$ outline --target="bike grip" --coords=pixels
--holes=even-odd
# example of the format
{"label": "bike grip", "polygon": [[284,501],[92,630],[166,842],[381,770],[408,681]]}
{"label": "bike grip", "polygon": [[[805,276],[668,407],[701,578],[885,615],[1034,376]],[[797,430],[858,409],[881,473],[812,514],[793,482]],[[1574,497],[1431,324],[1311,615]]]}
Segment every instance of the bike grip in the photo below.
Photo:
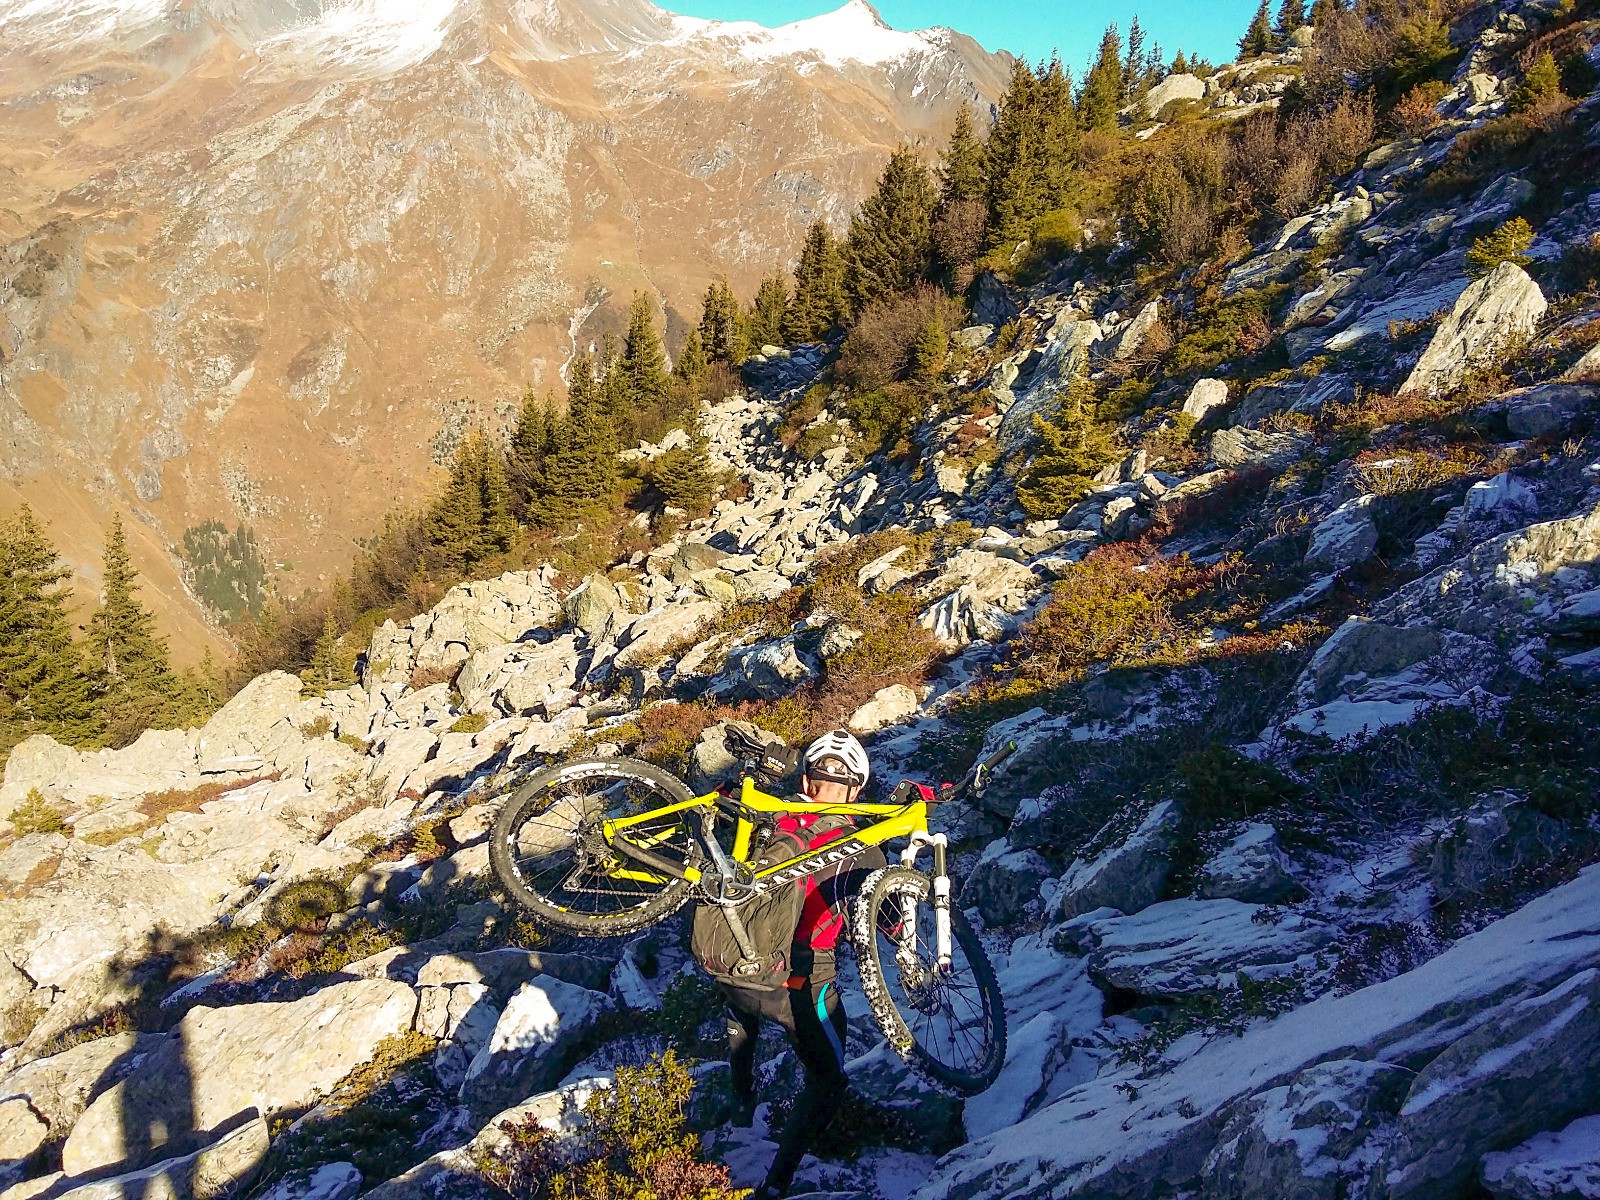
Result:
{"label": "bike grip", "polygon": [[1003,746],[987,759],[981,762],[978,768],[979,772],[987,772],[993,770],[1018,750],[1018,744],[1013,740]]}

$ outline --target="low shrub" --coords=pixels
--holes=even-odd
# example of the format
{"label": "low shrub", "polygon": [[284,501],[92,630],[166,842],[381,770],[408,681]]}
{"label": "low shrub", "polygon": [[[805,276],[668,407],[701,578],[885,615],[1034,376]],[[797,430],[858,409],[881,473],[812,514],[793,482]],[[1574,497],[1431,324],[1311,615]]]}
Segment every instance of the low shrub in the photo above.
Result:
{"label": "low shrub", "polygon": [[911,292],[897,294],[869,305],[858,317],[841,348],[834,370],[837,380],[853,391],[868,391],[906,378],[911,370],[914,347],[929,325],[936,322],[947,331],[963,327],[966,314],[963,306],[940,289],[924,285]]}
{"label": "low shrub", "polygon": [[337,881],[326,877],[313,877],[293,882],[278,892],[267,906],[266,920],[278,929],[303,932],[321,929],[333,914],[344,910],[348,904],[345,887]]}
{"label": "low shrub", "polygon": [[703,732],[716,721],[715,713],[702,705],[668,702],[646,708],[637,719],[640,740],[634,751],[641,758],[676,773],[682,773],[686,768],[690,752]]}
{"label": "low shrub", "polygon": [[1448,86],[1441,81],[1430,81],[1412,87],[1404,94],[1393,110],[1392,119],[1397,130],[1407,136],[1420,137],[1436,127],[1441,121],[1436,106],[1448,91]]}
{"label": "low shrub", "polygon": [[1250,818],[1295,798],[1299,793],[1292,781],[1271,764],[1255,761],[1226,746],[1215,744],[1183,756],[1176,762],[1175,773],[1181,785],[1182,806],[1192,821],[1203,824]]}
{"label": "low shrub", "polygon": [[63,813],[48,802],[37,787],[30,789],[22,802],[13,812],[10,819],[18,837],[34,834],[55,834],[65,832],[66,826]]}
{"label": "low shrub", "polygon": [[466,713],[457,718],[451,725],[449,732],[459,734],[475,734],[483,731],[489,725],[489,716],[479,713]]}

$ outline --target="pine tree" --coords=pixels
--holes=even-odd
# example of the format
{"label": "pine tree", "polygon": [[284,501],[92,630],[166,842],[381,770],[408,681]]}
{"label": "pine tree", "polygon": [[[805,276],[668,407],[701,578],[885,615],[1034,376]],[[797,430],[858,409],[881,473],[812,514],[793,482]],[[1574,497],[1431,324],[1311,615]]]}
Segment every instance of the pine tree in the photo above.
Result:
{"label": "pine tree", "polygon": [[747,356],[747,342],[742,310],[727,280],[724,276],[709,285],[704,300],[699,332],[702,344],[709,361],[738,366]]}
{"label": "pine tree", "polygon": [[1340,0],[1314,0],[1311,11],[1309,21],[1316,28],[1325,28],[1328,22],[1342,12],[1344,8]]}
{"label": "pine tree", "polygon": [[321,632],[313,648],[308,667],[302,676],[305,687],[319,694],[331,690],[348,686],[354,682],[352,664],[346,662],[339,645],[340,631],[331,606],[325,615]]}
{"label": "pine tree", "polygon": [[716,482],[711,469],[706,438],[697,430],[690,445],[668,451],[657,458],[650,468],[650,482],[668,504],[691,512],[702,511],[708,506],[716,488]]}
{"label": "pine tree", "polygon": [[1078,114],[1083,128],[1108,131],[1115,129],[1123,92],[1123,70],[1120,35],[1114,22],[1104,31],[1096,59],[1087,73],[1078,101]]}
{"label": "pine tree", "polygon": [[1172,74],[1184,74],[1189,73],[1190,67],[1189,63],[1181,49],[1180,49],[1172,61],[1170,69]]}
{"label": "pine tree", "polygon": [[1092,384],[1080,370],[1069,384],[1056,417],[1050,420],[1035,415],[1033,425],[1039,447],[1017,486],[1018,502],[1029,515],[1039,519],[1056,519],[1087,492],[1097,471],[1116,456],[1108,432],[1094,420],[1096,403]]}
{"label": "pine tree", "polygon": [[963,104],[957,112],[956,122],[942,157],[938,172],[940,189],[939,206],[944,209],[963,201],[982,199],[984,194],[984,146],[976,136],[970,106]]}
{"label": "pine tree", "polygon": [[87,652],[104,688],[119,683],[142,690],[160,685],[171,673],[166,643],[156,634],[154,618],[141,604],[136,594],[137,576],[129,557],[122,517],[116,514],[108,530],[103,559],[101,603],[86,627]]}
{"label": "pine tree", "polygon": [[918,382],[928,386],[936,385],[943,376],[948,356],[949,334],[940,318],[936,315],[922,330],[912,348],[910,367],[911,377]]}
{"label": "pine tree", "polygon": [[819,218],[809,227],[794,274],[794,288],[784,323],[785,341],[790,344],[801,344],[825,338],[845,317],[844,280],[844,265],[839,245],[826,223]]}
{"label": "pine tree", "polygon": [[704,377],[709,368],[709,364],[698,328],[692,326],[688,331],[684,344],[673,366],[673,376],[686,384],[694,384]]}
{"label": "pine tree", "polygon": [[1022,62],[1017,63],[986,147],[986,193],[989,212],[986,245],[992,249],[1012,246],[1029,238],[1034,220],[1066,202],[1077,156],[1078,118],[1073,101],[1071,78],[1056,58],[1037,73]]}
{"label": "pine tree", "polygon": [[82,743],[92,736],[89,678],[78,648],[73,641],[68,613],[69,591],[62,585],[70,578],[27,505],[0,527],[0,726],[0,747],[7,748],[31,734],[42,732],[71,743]]}
{"label": "pine tree", "polygon": [[1282,46],[1287,44],[1290,37],[1296,30],[1306,25],[1307,21],[1304,0],[1281,0],[1274,32],[1277,45]]}
{"label": "pine tree", "polygon": [[583,354],[571,365],[567,414],[560,420],[545,459],[541,490],[530,501],[528,510],[531,523],[549,527],[579,515],[612,497],[618,480],[616,430],[606,411],[602,385],[595,379],[593,361]]}
{"label": "pine tree", "polygon": [[520,509],[525,511],[529,498],[541,487],[545,457],[550,449],[556,417],[551,397],[539,397],[530,389],[525,393],[507,453],[507,478]]}
{"label": "pine tree", "polygon": [[620,360],[621,369],[627,381],[632,405],[658,411],[665,406],[671,391],[671,383],[651,301],[645,292],[637,292],[632,303],[625,347]]}
{"label": "pine tree", "polygon": [[1239,49],[1242,57],[1258,56],[1270,52],[1273,47],[1273,34],[1269,0],[1260,0],[1259,6],[1245,34],[1239,42]]}
{"label": "pine tree", "polygon": [[1136,14],[1130,20],[1127,55],[1123,65],[1121,100],[1123,105],[1129,104],[1142,96],[1145,79],[1146,66],[1144,46],[1145,34]]}
{"label": "pine tree", "polygon": [[425,533],[433,563],[447,570],[459,572],[468,570],[508,550],[516,530],[512,499],[501,452],[480,429],[467,436],[458,449],[444,494],[433,504],[425,521]]}
{"label": "pine tree", "polygon": [[1041,198],[1045,212],[1061,207],[1068,198],[1079,145],[1079,125],[1070,75],[1058,58],[1052,58],[1039,80],[1038,104],[1041,130],[1043,191]]}
{"label": "pine tree", "polygon": [[767,345],[784,345],[784,323],[789,303],[787,284],[781,273],[763,277],[746,322],[749,344],[755,351]]}
{"label": "pine tree", "polygon": [[864,203],[851,224],[844,251],[847,268],[847,292],[853,310],[859,312],[877,299],[908,290],[929,277],[932,264],[931,220],[937,197],[927,168],[914,148],[904,144],[895,150],[879,179],[875,192]]}
{"label": "pine tree", "polygon": [[1511,94],[1508,106],[1514,112],[1526,111],[1563,92],[1560,69],[1551,51],[1545,48],[1527,69],[1521,82]]}

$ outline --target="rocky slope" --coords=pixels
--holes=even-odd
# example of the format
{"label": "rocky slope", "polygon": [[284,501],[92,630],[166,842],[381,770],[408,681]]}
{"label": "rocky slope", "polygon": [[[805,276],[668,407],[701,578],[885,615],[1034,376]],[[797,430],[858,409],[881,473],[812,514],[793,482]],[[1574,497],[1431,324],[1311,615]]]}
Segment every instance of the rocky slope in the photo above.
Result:
{"label": "rocky slope", "polygon": [[[776,720],[785,702],[841,704],[883,773],[922,777],[1011,739],[1021,752],[978,807],[947,814],[967,909],[983,926],[1006,998],[1011,1050],[996,1087],[963,1108],[924,1091],[885,1057],[854,998],[851,1078],[899,1130],[854,1160],[808,1162],[802,1180],[834,1197],[1572,1198],[1595,1195],[1600,1070],[1600,842],[1593,813],[1600,580],[1600,304],[1591,288],[1547,301],[1539,259],[1600,232],[1600,194],[1527,170],[1495,178],[1453,207],[1416,204],[1414,183],[1501,108],[1491,49],[1506,14],[1487,24],[1430,140],[1382,145],[1324,201],[1234,262],[1227,287],[1242,291],[1316,255],[1272,332],[1308,370],[1238,385],[1225,361],[1211,378],[1157,382],[1165,399],[1121,431],[1131,451],[1061,520],[1031,522],[1014,509],[1012,470],[1079,363],[1115,375],[1175,296],[1139,293],[1076,261],[1026,295],[985,283],[948,387],[961,403],[919,429],[920,462],[856,461],[844,444],[804,461],[783,449],[782,423],[823,367],[824,347],[800,347],[748,365],[748,390],[705,414],[712,456],[750,486],[662,546],[579,582],[543,569],[460,586],[430,612],[374,634],[357,688],[310,698],[288,674],[260,677],[199,731],[149,734],[129,750],[84,755],[35,738],[11,755],[0,796],[14,836],[0,854],[1,1166],[11,1199],[141,1192],[155,1173],[179,1196],[246,1179],[278,1198],[489,1196],[481,1166],[509,1117],[571,1131],[575,1107],[621,1064],[662,1047],[684,952],[671,930],[621,946],[532,948],[487,887],[486,829],[514,773],[579,749],[661,745],[664,727],[697,782],[728,769],[711,725],[672,726],[697,698]],[[923,681],[832,687],[869,631],[838,615],[859,598],[858,613],[905,612],[900,642],[931,638],[939,664]],[[1468,277],[1463,259],[1475,236],[1546,194],[1531,262]],[[706,1145],[746,1183],[760,1177],[767,1131],[720,1125],[716,1067],[702,1067]],[[991,684],[1048,651],[1067,656],[1077,631],[1101,639],[1036,709]],[[1141,611],[1138,596],[1167,604],[1155,643],[1129,655],[1098,620]],[[1600,91],[1574,111],[1588,146],[1600,146]],[[63,827],[38,833],[42,801]],[[358,1137],[364,1123],[404,1152]],[[372,1091],[371,1059],[393,1076]]]}
{"label": "rocky slope", "polygon": [[122,507],[149,528],[138,561],[171,628],[192,642],[197,611],[176,578],[182,533],[210,518],[257,528],[268,560],[288,565],[289,594],[338,564],[395,500],[421,496],[471,423],[496,424],[527,386],[552,387],[575,346],[621,330],[635,288],[660,300],[674,345],[710,277],[725,270],[747,297],[820,215],[841,224],[899,140],[940,137],[960,103],[988,105],[1004,86],[1008,61],[945,29],[896,34],[859,0],[828,16],[774,30],[677,18],[643,0],[321,5],[286,0],[168,6],[120,0],[59,7],[7,0],[0,20],[0,422],[6,447],[3,486],[48,517],[69,563],[92,580],[105,512]]}

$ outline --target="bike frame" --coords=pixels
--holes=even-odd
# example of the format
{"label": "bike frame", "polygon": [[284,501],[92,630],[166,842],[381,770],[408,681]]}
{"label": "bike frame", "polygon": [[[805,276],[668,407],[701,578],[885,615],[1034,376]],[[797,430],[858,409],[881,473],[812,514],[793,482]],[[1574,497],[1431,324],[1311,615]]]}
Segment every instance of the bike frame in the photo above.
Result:
{"label": "bike frame", "polygon": [[[908,789],[916,798],[905,802],[822,804],[777,797],[762,792],[748,775],[743,778],[736,801],[719,791],[631,816],[607,820],[602,827],[605,842],[617,847],[624,856],[637,860],[651,858],[653,849],[673,836],[670,829],[637,840],[626,831],[669,815],[696,812],[702,814],[701,845],[715,870],[709,872],[688,864],[653,863],[694,884],[719,883],[723,899],[708,896],[730,912],[744,900],[848,858],[865,849],[903,836],[911,840],[900,856],[902,866],[913,867],[921,849],[932,848],[934,863],[932,899],[936,915],[935,949],[938,968],[948,970],[953,955],[949,912],[951,887],[947,872],[945,835],[929,833],[927,820],[932,791],[911,784]],[[848,836],[777,863],[754,869],[750,862],[758,816],[803,813],[879,818]],[[914,958],[916,909],[914,900],[903,897],[900,956]],[[732,855],[722,849],[710,829],[713,815],[728,815],[736,822]],[[734,864],[750,868],[748,888],[739,900],[727,899],[727,872]],[[606,873],[612,878],[651,882],[660,879],[659,870],[618,867]],[[731,800],[737,806],[731,814],[725,809]]]}

